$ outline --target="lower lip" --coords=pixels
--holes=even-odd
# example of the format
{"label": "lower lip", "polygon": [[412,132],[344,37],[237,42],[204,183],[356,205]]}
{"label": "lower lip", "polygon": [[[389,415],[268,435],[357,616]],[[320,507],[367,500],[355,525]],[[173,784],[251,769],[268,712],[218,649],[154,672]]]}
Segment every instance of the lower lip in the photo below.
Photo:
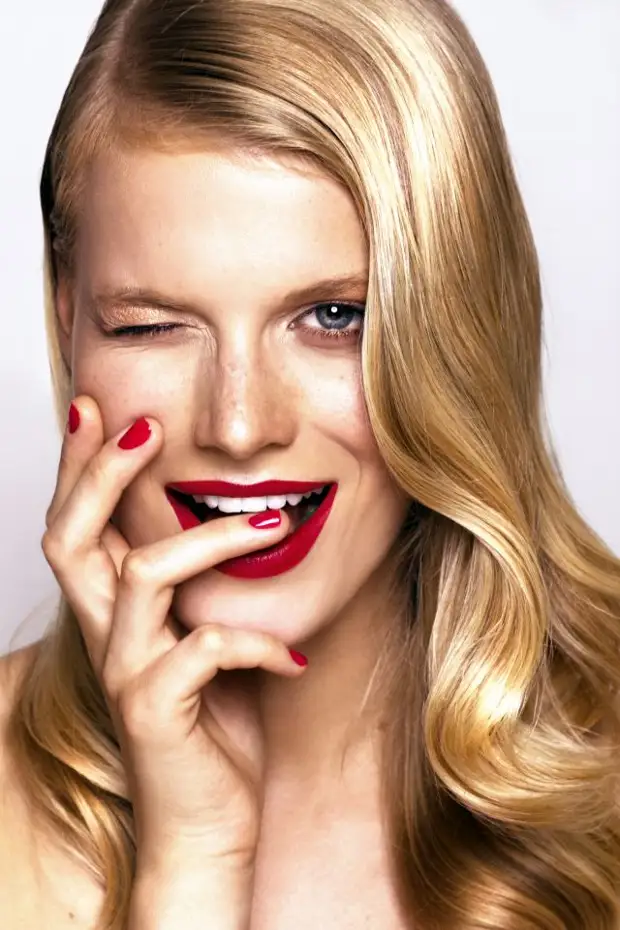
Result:
{"label": "lower lip", "polygon": [[[337,484],[333,484],[325,498],[317,510],[292,533],[279,543],[252,554],[232,558],[213,566],[214,569],[232,577],[250,579],[271,578],[291,570],[303,561],[316,543],[330,513],[337,491]],[[183,529],[189,529],[201,524],[192,511],[168,494],[167,496]]]}

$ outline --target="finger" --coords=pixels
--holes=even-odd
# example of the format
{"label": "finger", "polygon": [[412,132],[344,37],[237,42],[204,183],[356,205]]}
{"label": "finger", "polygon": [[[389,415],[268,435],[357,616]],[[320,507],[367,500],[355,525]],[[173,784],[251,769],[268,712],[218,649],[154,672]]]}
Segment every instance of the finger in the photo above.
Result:
{"label": "finger", "polygon": [[87,550],[97,545],[124,491],[142,469],[160,451],[163,441],[162,427],[153,418],[140,418],[131,428],[134,439],[141,440],[139,445],[129,448],[118,446],[130,431],[126,428],[104,444],[98,452],[90,458],[68,496],[58,511],[48,531],[54,538],[62,539],[63,550],[74,557],[77,552]]}
{"label": "finger", "polygon": [[[123,562],[130,550],[128,543],[117,528],[110,523],[105,529],[102,535],[102,543],[114,564],[118,578],[121,574]],[[187,635],[188,631],[179,624],[175,617],[168,613],[164,626],[164,637],[161,644],[161,652],[173,647],[179,640]],[[108,646],[106,642],[106,652]]]}
{"label": "finger", "polygon": [[[65,595],[73,607],[94,666],[99,673],[104,659],[111,627],[118,577],[112,557],[101,543],[101,537],[124,489],[162,444],[162,430],[155,421],[149,420],[150,440],[133,449],[119,448],[118,443],[128,430],[121,431],[91,457],[43,536],[42,549]],[[115,537],[113,546],[116,559],[120,558],[121,538]]]}
{"label": "finger", "polygon": [[101,541],[108,553],[116,569],[118,577],[120,577],[123,562],[130,550],[130,546],[116,527],[112,523],[108,523],[102,532]]}
{"label": "finger", "polygon": [[[265,548],[283,539],[290,528],[290,520],[285,511],[271,512],[272,525],[258,529],[249,522],[250,514],[243,514],[220,518],[130,552],[123,561],[105,664],[110,676],[121,682],[133,677],[163,651],[158,636],[171,605],[176,586],[229,558]],[[278,514],[280,523],[275,523]]]}
{"label": "finger", "polygon": [[304,666],[297,663],[289,650],[280,640],[265,632],[236,629],[210,623],[196,629],[171,650],[160,658],[121,695],[118,710],[124,726],[132,739],[152,740],[155,731],[162,740],[168,731],[177,746],[183,720],[191,726],[194,721],[186,719],[190,705],[201,689],[207,686],[219,670],[261,668],[274,673],[294,677],[303,673]]}
{"label": "finger", "polygon": [[73,400],[71,405],[62,445],[55,492],[46,514],[46,527],[50,526],[82,473],[88,461],[102,446],[104,439],[103,426],[98,406],[94,400],[86,395],[80,395]]}

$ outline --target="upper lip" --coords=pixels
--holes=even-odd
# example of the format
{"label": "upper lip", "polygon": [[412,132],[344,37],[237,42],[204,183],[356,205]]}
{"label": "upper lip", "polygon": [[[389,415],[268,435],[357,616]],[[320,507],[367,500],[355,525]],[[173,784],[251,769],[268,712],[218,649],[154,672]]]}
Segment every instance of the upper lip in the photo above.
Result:
{"label": "upper lip", "polygon": [[275,495],[286,493],[303,493],[317,489],[331,483],[326,481],[301,481],[271,480],[250,484],[240,484],[217,480],[205,481],[198,480],[177,482],[168,484],[167,488],[189,495],[207,495],[227,497],[237,496],[242,497]]}

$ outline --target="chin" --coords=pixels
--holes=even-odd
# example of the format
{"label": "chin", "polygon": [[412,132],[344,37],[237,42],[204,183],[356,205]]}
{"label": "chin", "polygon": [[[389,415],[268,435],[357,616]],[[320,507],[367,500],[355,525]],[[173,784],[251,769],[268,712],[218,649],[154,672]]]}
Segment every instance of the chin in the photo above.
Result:
{"label": "chin", "polygon": [[196,577],[178,587],[173,600],[172,611],[178,622],[189,631],[209,623],[236,628],[255,630],[271,634],[288,646],[307,640],[320,631],[342,608],[342,592],[337,592],[341,597],[333,598],[321,579],[307,577],[303,583],[291,583],[293,572],[270,579],[256,580],[243,580],[231,578],[223,574],[212,571]]}
{"label": "chin", "polygon": [[254,580],[233,578],[212,569],[178,586],[173,600],[172,612],[179,623],[190,631],[208,623],[269,633],[289,646],[303,643],[339,625],[354,604],[368,606],[372,600],[371,589],[379,588],[387,551],[363,552],[358,551],[357,558],[339,564],[337,558],[328,560],[329,565],[318,567],[311,558],[291,571],[273,578]]}

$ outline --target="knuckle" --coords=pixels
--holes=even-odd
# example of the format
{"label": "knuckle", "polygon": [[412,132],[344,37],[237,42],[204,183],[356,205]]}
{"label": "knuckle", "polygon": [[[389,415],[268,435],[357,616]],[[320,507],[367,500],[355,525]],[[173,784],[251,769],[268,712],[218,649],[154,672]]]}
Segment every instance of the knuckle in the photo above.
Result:
{"label": "knuckle", "polygon": [[41,540],[41,547],[45,558],[50,565],[58,564],[62,559],[62,546],[57,534],[48,528],[44,533]]}
{"label": "knuckle", "polygon": [[225,647],[230,640],[230,634],[223,628],[213,624],[206,624],[196,629],[196,636],[198,643],[205,651],[216,652],[222,652]]}
{"label": "knuckle", "polygon": [[132,587],[141,586],[151,581],[154,577],[153,565],[151,561],[142,549],[137,549],[130,552],[124,557],[121,568],[120,577],[120,582],[123,586]]}

